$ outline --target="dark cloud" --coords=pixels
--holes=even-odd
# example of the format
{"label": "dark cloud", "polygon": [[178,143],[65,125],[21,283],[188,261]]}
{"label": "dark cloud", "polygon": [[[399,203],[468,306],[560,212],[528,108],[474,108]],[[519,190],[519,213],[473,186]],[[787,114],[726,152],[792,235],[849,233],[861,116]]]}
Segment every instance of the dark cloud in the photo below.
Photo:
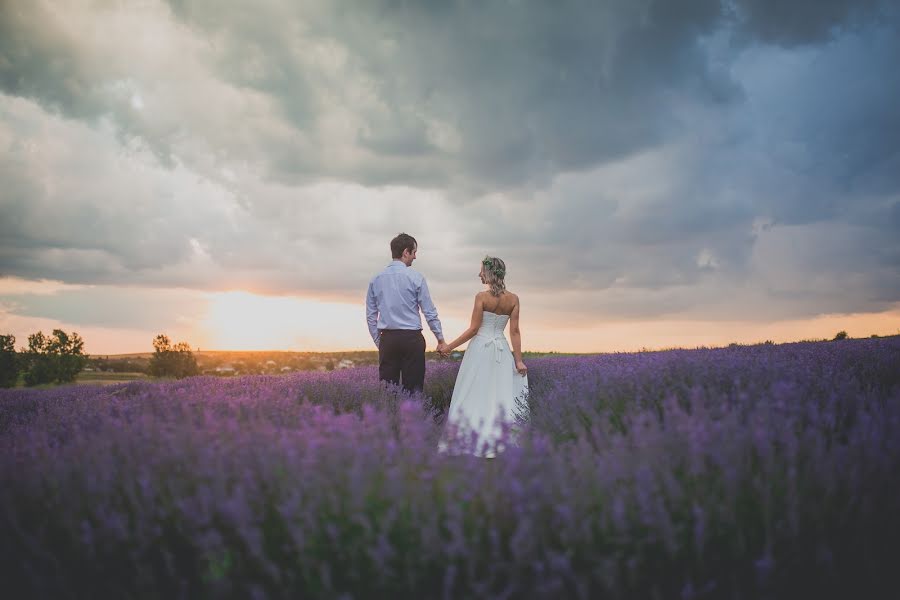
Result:
{"label": "dark cloud", "polygon": [[[166,74],[140,46],[118,60],[106,61],[107,47],[81,39],[62,13],[33,5],[4,4],[0,40],[0,85],[7,94],[26,96],[73,117],[111,117],[125,136],[140,136],[165,163],[186,152],[179,142],[190,137],[222,158],[260,161],[271,179],[293,183],[330,176],[367,184],[453,185],[476,191],[545,182],[557,172],[587,168],[665,142],[672,134],[672,97],[708,106],[742,101],[743,91],[726,64],[740,45],[772,41],[785,44],[821,42],[853,26],[859,29],[882,16],[882,2],[799,2],[693,0],[675,3],[660,0],[544,3],[516,2],[468,3],[346,2],[269,3],[249,10],[244,2],[169,2],[170,11],[154,10],[147,16],[169,24],[160,35],[203,37],[209,44],[174,43],[173,49],[202,62],[216,80],[198,82],[187,61],[160,83],[143,79]],[[140,85],[172,86],[168,93],[185,105],[192,88],[215,104],[228,86],[236,96],[265,99],[271,109],[268,126],[249,114],[209,115],[189,110],[182,121],[137,114],[127,102],[109,91],[130,78]],[[717,55],[704,40],[736,26],[746,38],[734,37],[726,55]],[[237,127],[243,134],[224,134],[223,127]],[[108,17],[110,9],[97,9],[95,15]]]}
{"label": "dark cloud", "polygon": [[[411,170],[418,184],[421,171],[441,186],[453,181],[478,188],[517,185],[624,155],[660,141],[665,128],[665,95],[674,89],[712,103],[729,99],[737,92],[723,71],[713,71],[697,41],[697,34],[712,27],[721,12],[718,2],[706,1],[682,3],[682,10],[672,11],[667,3],[570,3],[564,6],[535,3],[494,3],[486,5],[375,2],[354,4],[352,10],[338,3],[319,10],[303,9],[297,16],[320,39],[337,41],[343,53],[343,70],[361,75],[376,101],[368,105],[343,97],[360,119],[360,143],[375,152],[375,164],[366,161],[341,174],[364,182],[392,177],[403,182]],[[257,27],[236,25],[230,31],[235,44],[250,44]],[[206,21],[194,11],[188,19],[209,28]],[[283,54],[276,45],[269,58],[277,61]],[[344,167],[326,161],[320,166],[327,170]]]}
{"label": "dark cloud", "polygon": [[[268,142],[263,149],[242,139],[229,139],[218,132],[224,123],[196,118],[197,122],[154,122],[132,110],[125,98],[110,98],[110,87],[125,79],[149,75],[146,54],[105,63],[102,44],[83,43],[51,10],[5,6],[0,83],[5,93],[33,98],[69,116],[97,118],[109,115],[126,135],[139,135],[167,162],[178,149],[180,128],[215,145],[229,143],[228,154],[262,160],[274,179],[295,181],[331,175],[364,183],[456,183],[481,186],[510,185],[613,158],[657,142],[665,130],[665,95],[674,90],[711,102],[728,101],[737,91],[724,70],[713,70],[696,37],[710,30],[721,16],[717,0],[682,2],[676,11],[666,2],[571,3],[566,6],[499,2],[485,6],[379,2],[267,5],[248,12],[243,3],[173,2],[174,15],[214,42],[203,56],[219,80],[270,99],[284,125],[296,132],[271,139],[261,130],[249,132]],[[352,157],[336,151],[331,123],[344,116]],[[172,79],[163,84],[185,85]]]}
{"label": "dark cloud", "polygon": [[232,289],[356,298],[373,270],[387,260],[386,240],[404,228],[421,238],[421,265],[448,302],[462,304],[475,284],[472,270],[486,251],[506,258],[512,282],[537,298],[552,291],[579,294],[572,310],[611,318],[686,313],[719,318],[774,318],[832,311],[878,310],[900,298],[895,276],[900,258],[900,143],[899,12],[888,2],[661,1],[432,3],[375,1],[248,4],[208,0],[124,7],[104,4],[0,4],[0,211],[0,274],[75,282]]}
{"label": "dark cloud", "polygon": [[79,45],[77,37],[65,29],[48,6],[38,3],[25,3],[3,2],[0,6],[0,85],[6,94],[38,99],[47,106],[75,117],[95,117],[105,111],[101,103],[92,93],[92,85],[98,73],[94,70],[92,57]]}
{"label": "dark cloud", "polygon": [[858,30],[880,19],[896,16],[896,10],[891,10],[891,4],[883,0],[794,0],[790,2],[781,2],[777,0],[733,0],[729,3],[748,35],[763,42],[792,46],[826,42],[834,36],[849,31]]}

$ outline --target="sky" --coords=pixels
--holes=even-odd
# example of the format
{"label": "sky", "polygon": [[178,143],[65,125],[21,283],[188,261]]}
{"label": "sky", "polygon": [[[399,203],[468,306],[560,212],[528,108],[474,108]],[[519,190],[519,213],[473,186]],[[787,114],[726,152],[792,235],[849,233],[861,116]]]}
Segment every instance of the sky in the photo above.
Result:
{"label": "sky", "polygon": [[389,239],[403,230],[420,243],[415,268],[425,275],[449,338],[466,328],[485,254],[505,259],[508,288],[520,295],[524,349],[588,352],[830,338],[840,329],[855,337],[900,334],[900,10],[895,2],[873,0],[598,0],[594,1],[186,0],[83,1],[3,0],[0,4],[0,333],[13,333],[22,347],[30,333],[58,328],[80,333],[90,354],[149,352],[157,332],[201,349],[319,350],[374,349],[365,324],[364,297],[369,279],[390,262]]}

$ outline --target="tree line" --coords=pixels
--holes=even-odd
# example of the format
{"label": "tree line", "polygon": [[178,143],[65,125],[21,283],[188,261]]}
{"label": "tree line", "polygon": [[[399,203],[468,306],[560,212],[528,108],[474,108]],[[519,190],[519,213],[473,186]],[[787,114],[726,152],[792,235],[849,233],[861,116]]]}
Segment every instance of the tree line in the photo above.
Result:
{"label": "tree line", "polygon": [[87,359],[83,352],[84,342],[77,333],[68,334],[60,329],[54,329],[51,335],[47,336],[40,331],[28,336],[28,347],[15,351],[15,335],[0,335],[0,387],[11,387],[16,385],[20,374],[24,374],[24,383],[28,386],[52,383],[68,383],[74,381],[76,376],[85,366]]}
{"label": "tree line", "polygon": [[[41,331],[28,336],[28,346],[15,350],[16,338],[10,334],[0,334],[0,387],[8,388],[16,386],[21,376],[26,387],[44,384],[61,384],[74,382],[77,376],[86,366],[89,357],[84,354],[84,341],[76,331],[70,334],[55,328],[49,337]],[[149,372],[151,376],[181,378],[199,374],[197,362],[189,345],[183,341],[173,345],[167,335],[159,334],[153,340],[154,353],[151,357]]]}

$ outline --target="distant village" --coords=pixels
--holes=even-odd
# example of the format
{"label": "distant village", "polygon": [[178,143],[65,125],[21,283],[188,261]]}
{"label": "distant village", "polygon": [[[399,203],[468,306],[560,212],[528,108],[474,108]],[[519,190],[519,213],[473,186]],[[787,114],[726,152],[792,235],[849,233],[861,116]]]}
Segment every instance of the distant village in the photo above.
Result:
{"label": "distant village", "polygon": [[[374,351],[360,351],[325,353],[309,352],[237,351],[212,351],[194,350],[193,355],[196,360],[201,374],[226,377],[253,374],[284,374],[299,371],[332,371],[362,366],[378,364],[378,353]],[[84,370],[85,374],[94,373],[125,373],[144,374],[148,373],[151,353],[115,355],[93,355],[89,357],[88,363]],[[452,358],[458,360],[462,358],[462,353],[454,352]]]}
{"label": "distant village", "polygon": [[309,361],[310,364],[297,365],[281,364],[277,361],[272,359],[267,360],[262,364],[237,360],[232,363],[223,363],[211,369],[206,368],[200,363],[201,370],[204,374],[227,375],[235,375],[243,373],[252,374],[265,374],[286,373],[299,370],[315,370],[324,371],[344,369],[356,366],[354,360],[345,358],[337,361],[330,359],[323,361]]}

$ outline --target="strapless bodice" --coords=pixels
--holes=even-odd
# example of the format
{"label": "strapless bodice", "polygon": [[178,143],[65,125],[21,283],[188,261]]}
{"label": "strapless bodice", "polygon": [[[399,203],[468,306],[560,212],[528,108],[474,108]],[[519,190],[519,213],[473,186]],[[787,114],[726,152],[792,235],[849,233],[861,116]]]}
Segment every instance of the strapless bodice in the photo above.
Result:
{"label": "strapless bodice", "polygon": [[497,314],[487,311],[483,311],[483,318],[482,323],[478,331],[477,335],[492,338],[503,334],[506,325],[509,319],[509,315],[503,315]]}

